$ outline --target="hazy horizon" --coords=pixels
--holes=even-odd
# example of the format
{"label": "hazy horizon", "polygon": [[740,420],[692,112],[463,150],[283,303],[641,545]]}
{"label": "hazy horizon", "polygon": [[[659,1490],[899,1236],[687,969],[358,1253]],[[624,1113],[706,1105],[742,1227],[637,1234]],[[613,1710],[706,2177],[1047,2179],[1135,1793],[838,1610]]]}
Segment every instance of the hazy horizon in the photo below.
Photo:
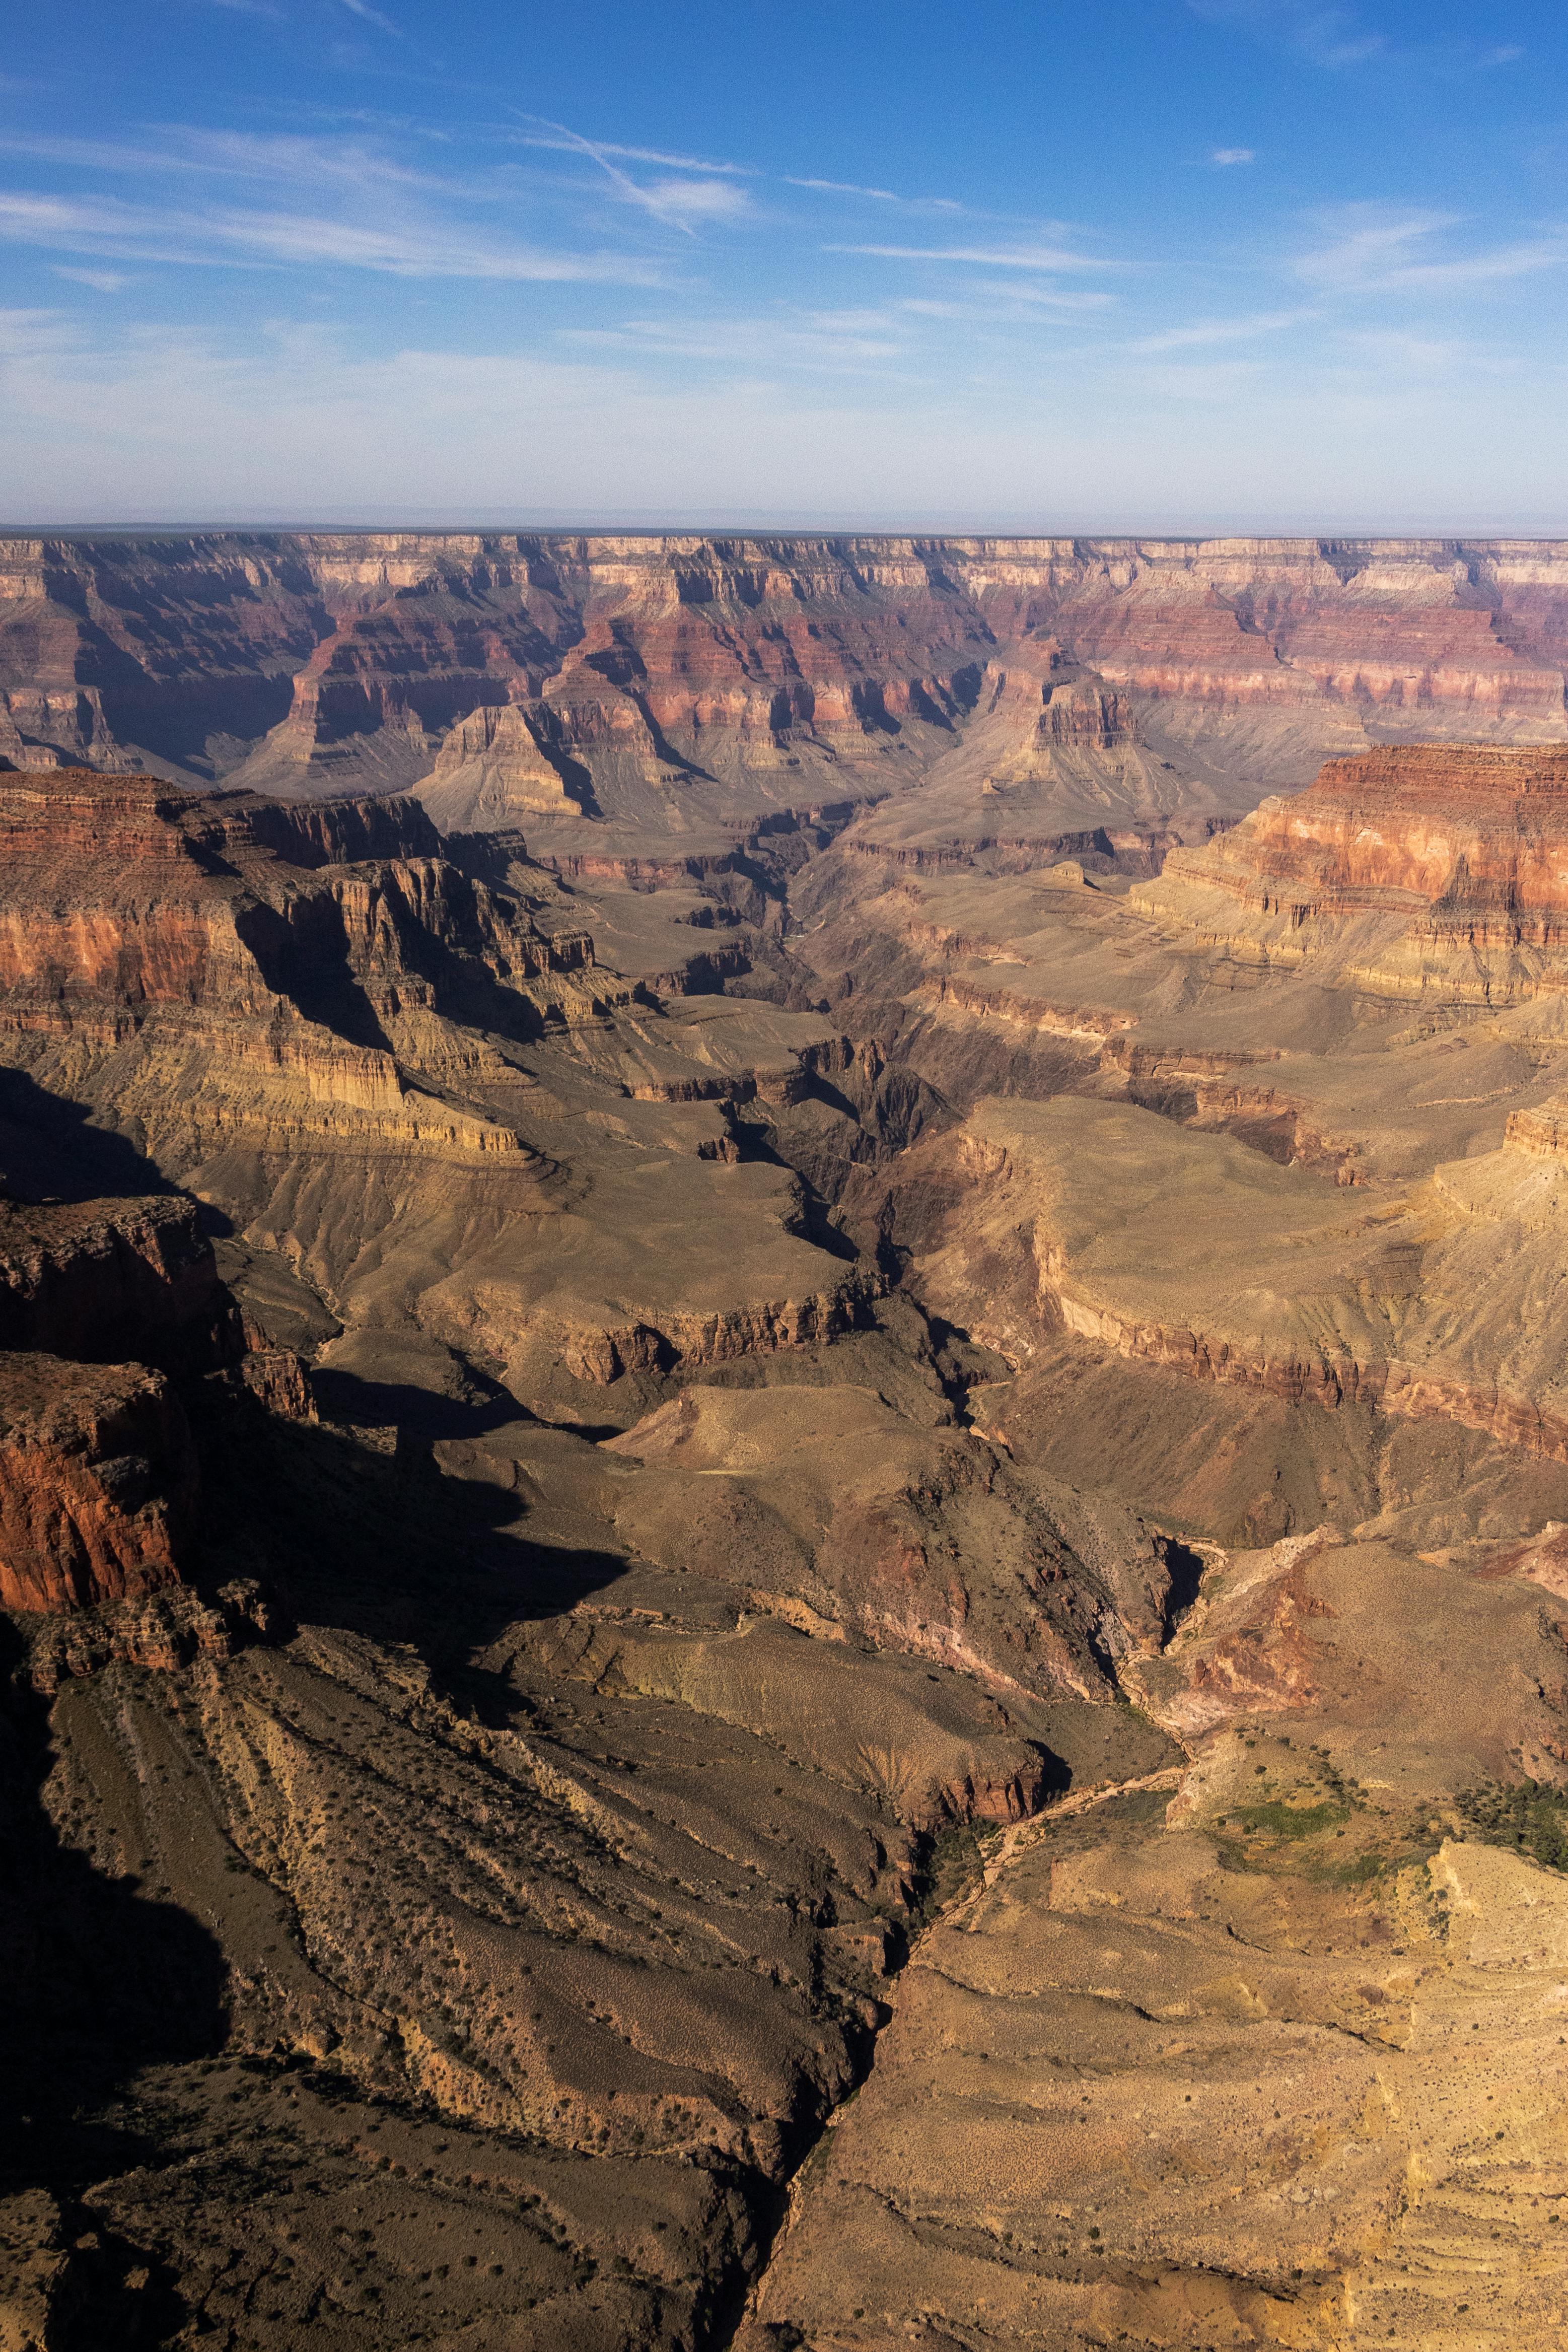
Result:
{"label": "hazy horizon", "polygon": [[0,537],[96,538],[117,535],[344,534],[431,533],[569,536],[619,532],[656,536],[908,537],[1100,541],[1163,540],[1197,543],[1227,539],[1452,542],[1521,541],[1553,545],[1568,542],[1568,522],[1538,525],[1503,520],[1435,523],[1236,518],[1092,520],[985,517],[819,515],[701,509],[686,514],[662,509],[593,511],[567,509],[499,513],[401,508],[382,512],[278,513],[61,518],[0,517]]}

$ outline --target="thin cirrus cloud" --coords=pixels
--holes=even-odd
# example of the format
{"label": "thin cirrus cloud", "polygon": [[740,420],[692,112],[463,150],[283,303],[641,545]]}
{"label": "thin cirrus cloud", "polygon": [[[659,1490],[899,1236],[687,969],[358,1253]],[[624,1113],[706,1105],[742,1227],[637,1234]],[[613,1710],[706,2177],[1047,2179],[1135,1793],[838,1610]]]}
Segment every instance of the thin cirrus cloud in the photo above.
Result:
{"label": "thin cirrus cloud", "polygon": [[903,201],[894,192],[878,188],[841,183],[820,178],[810,178],[785,174],[784,184],[815,192],[843,194],[882,202],[897,204]]}
{"label": "thin cirrus cloud", "polygon": [[1398,42],[1367,25],[1358,9],[1323,0],[1186,0],[1192,14],[1207,23],[1231,28],[1286,49],[1329,71],[1378,65],[1423,68],[1441,73],[1506,67],[1525,56],[1524,46],[1514,42],[1485,43],[1468,37],[1413,43]]}
{"label": "thin cirrus cloud", "polygon": [[595,156],[644,163],[705,175],[756,176],[756,167],[727,161],[717,162],[660,150],[601,141],[587,142],[580,135],[562,128],[553,136],[546,132],[508,130],[503,134],[512,142],[550,152],[580,153],[586,150]]}
{"label": "thin cirrus cloud", "polygon": [[[403,188],[455,200],[490,203],[515,194],[505,171],[484,166],[462,178],[422,170],[361,140],[203,130],[182,124],[148,126],[138,142],[0,131],[0,155],[110,173],[198,174],[278,182],[292,190],[308,181],[340,184],[359,194],[373,184]],[[624,152],[567,134],[545,142],[502,131],[503,140],[586,156],[602,170],[613,194],[673,226],[735,218],[747,211],[751,199],[735,182],[744,167],[727,164],[709,166],[653,150],[635,151],[643,161],[700,175],[638,182],[608,159]]]}
{"label": "thin cirrus cloud", "polygon": [[[430,172],[364,140],[208,130],[178,124],[145,127],[127,139],[90,139],[53,132],[0,132],[0,154],[81,173],[249,183],[259,203],[135,204],[110,195],[57,194],[16,188],[0,194],[0,240],[104,259],[231,267],[337,266],[405,276],[474,279],[660,283],[656,262],[632,253],[560,250],[558,243],[473,222],[474,205],[509,222],[527,195],[510,165],[479,164],[463,175]],[[665,166],[657,175],[634,178],[606,151],[563,131],[553,143],[589,159],[610,195],[663,229],[693,237],[700,228],[729,224],[748,212],[750,200],[735,175],[683,176],[679,158],[651,148]],[[580,212],[581,189],[557,188]]]}
{"label": "thin cirrus cloud", "polygon": [[370,5],[370,0],[342,0],[342,5],[357,16],[395,38],[401,39],[404,37],[402,30],[377,8]]}
{"label": "thin cirrus cloud", "polygon": [[1221,168],[1236,167],[1249,164],[1256,160],[1256,151],[1247,146],[1212,149],[1208,159],[1212,165]]}
{"label": "thin cirrus cloud", "polygon": [[1187,0],[1193,14],[1206,21],[1282,43],[1314,63],[1331,68],[1366,63],[1387,56],[1392,47],[1385,35],[1365,28],[1356,11],[1345,6],[1322,4],[1322,0]]}
{"label": "thin cirrus cloud", "polygon": [[0,194],[0,239],[88,256],[194,265],[340,266],[398,276],[529,281],[594,280],[645,284],[657,282],[657,268],[643,261],[610,254],[567,255],[471,236],[439,225],[368,226],[301,214],[211,208],[197,212],[133,206],[108,199],[87,201]]}
{"label": "thin cirrus cloud", "polygon": [[884,189],[821,178],[783,174],[782,184],[814,193],[840,195],[893,205],[911,211],[962,214],[967,208],[956,199],[939,197],[910,198]]}
{"label": "thin cirrus cloud", "polygon": [[612,158],[615,151],[590,140],[562,124],[539,118],[522,118],[538,122],[570,152],[579,153],[597,166],[615,195],[690,236],[696,236],[695,223],[733,219],[750,211],[750,196],[728,176],[665,180],[648,185],[633,179]]}
{"label": "thin cirrus cloud", "polygon": [[1458,253],[1443,249],[1437,240],[1465,225],[1460,215],[1427,210],[1398,210],[1367,205],[1343,207],[1321,218],[1329,234],[1326,243],[1296,257],[1296,275],[1326,291],[1353,295],[1365,293],[1436,293],[1500,284],[1562,265],[1568,257],[1568,235],[1562,230],[1494,245],[1481,250]]}
{"label": "thin cirrus cloud", "polygon": [[1051,294],[1000,281],[977,284],[968,299],[908,299],[898,301],[898,311],[915,319],[978,324],[992,328],[1026,330],[1092,326],[1103,311],[1116,308],[1115,298],[1106,294],[1073,293]]}
{"label": "thin cirrus cloud", "polygon": [[341,184],[358,192],[375,183],[457,197],[486,194],[484,184],[456,182],[405,165],[361,142],[232,131],[205,132],[184,125],[152,126],[147,135],[163,143],[137,144],[56,134],[0,133],[0,154],[111,174],[199,175],[260,181],[276,180],[295,190],[306,180]]}
{"label": "thin cirrus cloud", "polygon": [[901,311],[935,318],[1004,317],[1021,322],[1084,318],[1118,308],[1118,297],[1108,292],[1040,287],[1014,279],[973,281],[966,299],[902,299],[897,306]]}
{"label": "thin cirrus cloud", "polygon": [[653,215],[693,233],[695,222],[734,220],[750,210],[750,201],[746,192],[727,181],[670,179],[638,188],[636,200]]}
{"label": "thin cirrus cloud", "polygon": [[65,280],[84,285],[100,293],[115,293],[135,281],[124,272],[57,265],[53,265],[53,274]]}
{"label": "thin cirrus cloud", "polygon": [[1166,329],[1129,341],[1122,347],[1131,353],[1156,355],[1185,349],[1200,349],[1244,341],[1285,331],[1315,319],[1319,314],[1315,310],[1297,309],[1254,314],[1229,320],[1203,320]]}
{"label": "thin cirrus cloud", "polygon": [[696,320],[630,320],[612,328],[570,330],[558,339],[566,347],[589,351],[621,351],[683,360],[696,359],[764,368],[806,369],[823,373],[862,373],[901,355],[904,348],[894,322],[882,313],[818,311],[788,318],[725,318]]}
{"label": "thin cirrus cloud", "polygon": [[908,247],[876,244],[832,244],[822,248],[832,253],[884,259],[968,265],[1044,272],[1099,269],[1114,266],[1057,247]]}

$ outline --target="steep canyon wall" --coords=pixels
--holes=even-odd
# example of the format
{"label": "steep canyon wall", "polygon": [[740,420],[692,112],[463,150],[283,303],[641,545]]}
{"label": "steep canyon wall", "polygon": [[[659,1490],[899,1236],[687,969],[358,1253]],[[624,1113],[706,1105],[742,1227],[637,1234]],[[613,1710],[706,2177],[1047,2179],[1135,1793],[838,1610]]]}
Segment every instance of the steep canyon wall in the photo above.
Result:
{"label": "steep canyon wall", "polygon": [[235,781],[294,798],[420,787],[443,827],[580,835],[595,820],[690,835],[749,830],[768,813],[848,810],[931,776],[978,793],[1046,782],[1148,813],[1193,798],[1239,814],[1265,784],[1303,784],[1326,751],[1356,751],[1383,737],[1564,740],[1568,544],[1533,541],[986,539],[236,532],[0,541],[0,757],[15,767],[155,768],[178,782]]}

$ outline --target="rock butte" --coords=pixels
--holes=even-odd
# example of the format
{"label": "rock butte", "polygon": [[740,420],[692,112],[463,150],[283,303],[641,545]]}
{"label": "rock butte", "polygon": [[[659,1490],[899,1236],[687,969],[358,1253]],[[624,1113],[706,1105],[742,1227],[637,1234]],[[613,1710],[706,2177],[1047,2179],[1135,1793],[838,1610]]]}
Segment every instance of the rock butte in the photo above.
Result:
{"label": "rock butte", "polygon": [[0,1597],[6,1635],[1,1927],[15,2061],[0,2091],[0,2340],[57,2352],[100,2343],[858,2352],[901,2345],[1551,2347],[1568,2326],[1568,2073],[1561,1990],[1568,1950],[1568,547],[1533,542],[751,539],[246,533],[0,543]]}

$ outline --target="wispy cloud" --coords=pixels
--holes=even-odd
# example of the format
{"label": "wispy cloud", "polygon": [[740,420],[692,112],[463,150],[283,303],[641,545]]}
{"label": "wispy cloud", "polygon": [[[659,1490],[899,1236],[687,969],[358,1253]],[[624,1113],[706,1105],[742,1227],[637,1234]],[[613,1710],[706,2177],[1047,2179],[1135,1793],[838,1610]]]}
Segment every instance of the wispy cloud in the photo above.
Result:
{"label": "wispy cloud", "polygon": [[1249,164],[1256,160],[1256,151],[1244,147],[1218,148],[1210,151],[1209,162],[1217,167],[1227,168]]}
{"label": "wispy cloud", "polygon": [[1277,333],[1308,321],[1319,315],[1314,310],[1293,309],[1224,320],[1205,320],[1165,329],[1128,341],[1123,348],[1134,353],[1158,354],[1186,348],[1215,347]]}
{"label": "wispy cloud", "polygon": [[477,194],[476,184],[420,171],[361,142],[232,131],[209,131],[177,124],[152,127],[138,142],[76,137],[68,134],[0,131],[0,155],[61,164],[76,169],[144,177],[195,174],[277,182],[296,191],[303,182],[341,183],[356,190],[388,184],[454,195]]}
{"label": "wispy cloud", "polygon": [[1472,38],[1397,41],[1368,25],[1360,10],[1326,0],[1186,0],[1190,12],[1209,24],[1232,26],[1247,35],[1282,46],[1323,69],[1335,70],[1381,64],[1416,65],[1440,72],[1503,67],[1520,60],[1526,52],[1519,43],[1481,43]]}
{"label": "wispy cloud", "polygon": [[342,0],[342,5],[357,16],[395,38],[402,39],[404,36],[402,29],[379,10],[371,5],[369,0]]}
{"label": "wispy cloud", "polygon": [[1027,320],[1072,318],[1116,309],[1117,298],[1108,292],[1044,289],[1014,281],[979,281],[967,299],[905,299],[897,303],[901,311],[935,318]]}
{"label": "wispy cloud", "polygon": [[727,177],[662,180],[647,185],[638,182],[612,160],[613,152],[559,123],[544,122],[543,127],[556,135],[559,143],[591,161],[604,175],[618,196],[687,235],[695,236],[695,222],[734,218],[750,208],[749,194]]}
{"label": "wispy cloud", "polygon": [[1381,328],[1343,335],[1338,347],[1349,361],[1371,361],[1382,373],[1429,377],[1453,375],[1462,369],[1469,382],[1479,374],[1510,372],[1508,358],[1479,347],[1468,339],[1438,337]]}
{"label": "wispy cloud", "polygon": [[748,193],[730,181],[665,179],[638,190],[638,201],[653,215],[691,233],[694,222],[727,220],[741,217],[752,208]]}
{"label": "wispy cloud", "polygon": [[112,293],[135,281],[124,272],[57,265],[52,265],[53,274],[60,278],[81,284],[102,293]]}
{"label": "wispy cloud", "polygon": [[1114,266],[1059,247],[1037,247],[1012,248],[968,247],[917,247],[876,244],[835,244],[823,247],[826,252],[898,260],[960,264],[1043,272],[1092,270]]}
{"label": "wispy cloud", "polygon": [[564,331],[558,340],[571,348],[716,362],[756,369],[782,368],[831,373],[861,373],[901,356],[904,346],[894,320],[881,311],[817,311],[770,318],[714,318],[685,321],[669,319],[624,320],[614,328]]}
{"label": "wispy cloud", "polygon": [[665,151],[601,141],[585,142],[580,135],[563,129],[553,134],[541,131],[516,131],[508,129],[505,135],[517,143],[549,151],[580,153],[586,145],[596,158],[607,156],[624,161],[640,162],[683,171],[715,175],[757,176],[757,167],[727,161],[716,162]]}
{"label": "wispy cloud", "polygon": [[0,194],[0,239],[57,250],[118,258],[195,265],[348,267],[398,276],[532,281],[591,280],[645,284],[657,282],[658,269],[643,259],[617,255],[554,253],[499,239],[486,240],[451,225],[408,223],[375,226],[302,214],[212,208],[192,211],[126,205],[110,199],[85,200]]}
{"label": "wispy cloud", "polygon": [[894,192],[854,184],[846,184],[821,178],[812,178],[784,174],[785,184],[816,192],[844,194],[883,202],[897,204],[903,201]]}
{"label": "wispy cloud", "polygon": [[1279,40],[1318,65],[1332,68],[1357,65],[1389,54],[1390,44],[1382,33],[1366,29],[1354,8],[1320,5],[1320,0],[1187,0],[1193,13],[1208,23],[1233,26],[1250,34]]}
{"label": "wispy cloud", "polygon": [[1295,266],[1299,277],[1325,289],[1351,293],[1438,291],[1479,287],[1515,279],[1562,265],[1568,260],[1568,232],[1558,230],[1469,251],[1443,251],[1435,241],[1465,225],[1460,215],[1371,205],[1351,205],[1321,216],[1328,240],[1298,257]]}
{"label": "wispy cloud", "polygon": [[889,190],[820,178],[784,174],[783,184],[815,193],[834,194],[893,205],[910,211],[962,214],[967,208],[955,199],[937,197],[910,198]]}

